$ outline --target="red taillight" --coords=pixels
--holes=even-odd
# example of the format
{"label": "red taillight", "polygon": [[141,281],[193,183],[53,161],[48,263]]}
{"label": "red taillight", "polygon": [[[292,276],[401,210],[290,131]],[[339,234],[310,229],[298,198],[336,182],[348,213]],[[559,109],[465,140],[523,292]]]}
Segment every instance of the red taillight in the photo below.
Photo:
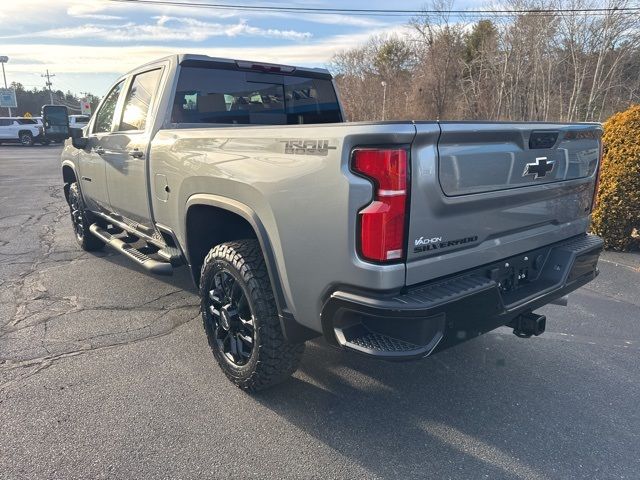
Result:
{"label": "red taillight", "polygon": [[601,171],[603,159],[603,143],[600,139],[600,143],[598,163],[596,171],[596,179],[594,192],[592,200],[591,211],[592,213],[598,205],[598,196],[600,180]]}
{"label": "red taillight", "polygon": [[373,201],[359,212],[359,227],[360,253],[365,259],[379,262],[394,261],[404,258],[407,203],[408,174],[407,153],[406,149],[354,149],[352,159],[352,169],[372,180],[375,188]]}

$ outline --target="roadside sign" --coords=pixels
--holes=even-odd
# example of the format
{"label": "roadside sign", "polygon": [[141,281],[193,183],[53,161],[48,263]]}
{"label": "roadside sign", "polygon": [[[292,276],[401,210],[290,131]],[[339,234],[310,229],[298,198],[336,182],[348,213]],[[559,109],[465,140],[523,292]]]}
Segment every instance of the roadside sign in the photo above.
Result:
{"label": "roadside sign", "polygon": [[82,99],[80,103],[81,110],[81,114],[86,115],[91,115],[91,104],[86,99]]}
{"label": "roadside sign", "polygon": [[17,108],[17,104],[15,90],[11,88],[0,88],[0,107]]}
{"label": "roadside sign", "polygon": [[26,118],[32,118],[32,114],[29,112],[25,112],[27,113],[24,113],[23,117]]}

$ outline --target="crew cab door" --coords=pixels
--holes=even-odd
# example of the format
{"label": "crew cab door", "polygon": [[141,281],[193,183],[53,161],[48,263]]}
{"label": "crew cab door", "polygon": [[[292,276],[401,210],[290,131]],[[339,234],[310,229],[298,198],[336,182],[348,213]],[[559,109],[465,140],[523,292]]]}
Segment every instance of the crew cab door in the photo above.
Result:
{"label": "crew cab door", "polygon": [[121,112],[108,143],[109,154],[106,160],[106,171],[107,187],[112,212],[122,217],[135,227],[144,230],[148,233],[153,229],[150,206],[146,157],[150,140],[152,123],[151,114],[154,100],[162,74],[162,68],[154,68],[132,75],[127,82],[126,93]]}
{"label": "crew cab door", "polygon": [[110,212],[109,199],[106,184],[106,171],[105,166],[110,154],[109,142],[114,122],[124,87],[126,81],[122,80],[115,85],[101,103],[88,133],[88,142],[86,148],[78,151],[78,158],[80,174],[80,185],[85,203],[90,210],[105,212]]}
{"label": "crew cab door", "polygon": [[20,129],[21,126],[17,120],[11,120],[9,131],[9,136],[8,138],[16,140],[19,140],[19,135],[21,128]]}

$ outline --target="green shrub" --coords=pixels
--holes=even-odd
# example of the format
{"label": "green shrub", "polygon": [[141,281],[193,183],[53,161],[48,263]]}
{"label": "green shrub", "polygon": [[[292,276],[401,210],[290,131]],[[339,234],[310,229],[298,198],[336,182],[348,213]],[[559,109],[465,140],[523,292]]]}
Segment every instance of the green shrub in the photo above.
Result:
{"label": "green shrub", "polygon": [[593,214],[592,231],[604,238],[606,248],[622,251],[627,251],[638,248],[640,244],[638,233],[640,229],[640,105],[635,105],[623,112],[615,114],[605,122],[603,139],[604,147],[604,154],[601,170],[598,204]]}

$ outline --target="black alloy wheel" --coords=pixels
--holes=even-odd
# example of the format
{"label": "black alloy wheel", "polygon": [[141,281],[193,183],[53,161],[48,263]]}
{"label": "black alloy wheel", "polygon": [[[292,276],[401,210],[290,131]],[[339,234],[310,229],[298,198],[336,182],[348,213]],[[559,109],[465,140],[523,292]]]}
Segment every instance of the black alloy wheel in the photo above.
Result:
{"label": "black alloy wheel", "polygon": [[227,361],[236,366],[246,365],[252,355],[256,341],[254,320],[247,297],[241,285],[232,273],[226,270],[220,270],[215,273],[208,291],[207,307],[213,322],[214,337],[218,347]]}
{"label": "black alloy wheel", "polygon": [[214,357],[224,373],[236,386],[253,393],[284,381],[296,370],[304,351],[304,343],[291,343],[284,336],[271,283],[259,242],[255,239],[243,239],[215,245],[209,252],[203,262],[200,279],[200,294],[203,325]]}
{"label": "black alloy wheel", "polygon": [[69,186],[68,201],[70,212],[71,220],[74,231],[75,238],[78,244],[83,250],[90,251],[100,250],[105,245],[102,241],[93,235],[89,229],[90,225],[88,218],[89,212],[85,211],[84,203],[78,185],[74,182]]}
{"label": "black alloy wheel", "polygon": [[84,239],[85,229],[84,215],[83,214],[82,207],[80,204],[80,200],[79,195],[75,194],[71,194],[69,199],[69,203],[70,209],[71,219],[74,230],[75,236],[78,243],[82,243]]}

